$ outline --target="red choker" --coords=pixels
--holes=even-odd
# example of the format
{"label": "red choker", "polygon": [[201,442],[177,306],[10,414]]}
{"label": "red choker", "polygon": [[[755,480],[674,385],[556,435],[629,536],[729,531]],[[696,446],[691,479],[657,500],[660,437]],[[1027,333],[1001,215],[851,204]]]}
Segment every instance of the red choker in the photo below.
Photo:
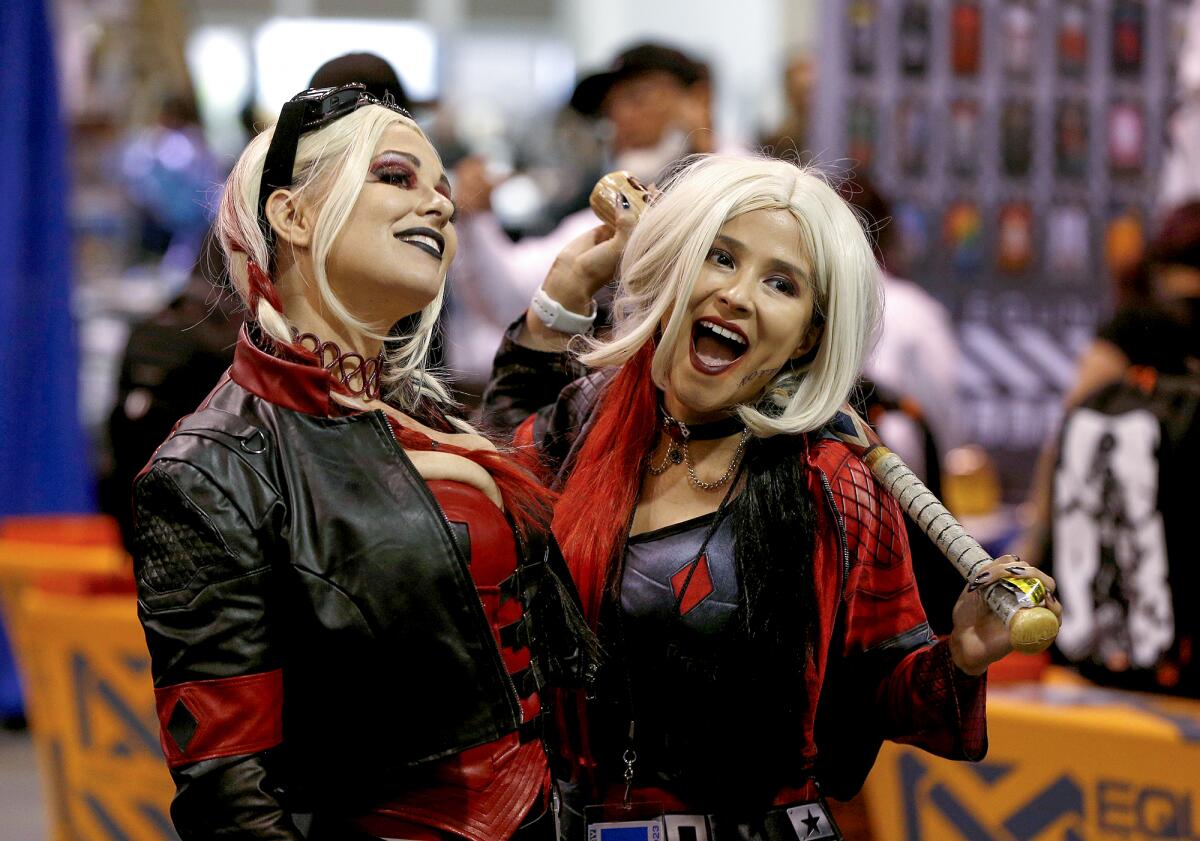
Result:
{"label": "red choker", "polygon": [[381,376],[384,365],[384,355],[382,351],[376,356],[368,359],[361,354],[353,351],[343,353],[338,345],[331,341],[324,341],[312,333],[300,333],[295,336],[294,342],[302,348],[316,356],[320,363],[351,395],[373,400],[381,399]]}

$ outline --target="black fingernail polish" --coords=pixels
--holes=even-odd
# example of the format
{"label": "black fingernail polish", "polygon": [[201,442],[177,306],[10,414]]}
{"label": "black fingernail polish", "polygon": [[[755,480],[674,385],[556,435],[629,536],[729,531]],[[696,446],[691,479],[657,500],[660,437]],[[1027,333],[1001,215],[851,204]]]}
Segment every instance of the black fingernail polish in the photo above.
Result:
{"label": "black fingernail polish", "polygon": [[1018,565],[1014,565],[1006,568],[1009,572],[1016,574],[1022,574],[1026,572],[1026,568]]}
{"label": "black fingernail polish", "polygon": [[625,195],[621,192],[620,197],[623,209],[629,209],[631,205],[629,201]]}

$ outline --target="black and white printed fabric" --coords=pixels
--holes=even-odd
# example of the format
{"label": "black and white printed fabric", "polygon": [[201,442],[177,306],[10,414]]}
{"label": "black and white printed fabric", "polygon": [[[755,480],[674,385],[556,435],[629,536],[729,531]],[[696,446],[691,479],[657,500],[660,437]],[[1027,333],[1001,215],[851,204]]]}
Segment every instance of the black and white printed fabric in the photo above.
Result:
{"label": "black and white printed fabric", "polygon": [[1193,533],[1200,434],[1200,378],[1154,376],[1151,372],[1101,389],[1068,414],[1064,422],[1054,484],[1054,505],[1050,565],[1064,609],[1057,651],[1096,681],[1129,688],[1200,695],[1200,665],[1195,645],[1200,634],[1200,614],[1188,603],[1199,577]]}

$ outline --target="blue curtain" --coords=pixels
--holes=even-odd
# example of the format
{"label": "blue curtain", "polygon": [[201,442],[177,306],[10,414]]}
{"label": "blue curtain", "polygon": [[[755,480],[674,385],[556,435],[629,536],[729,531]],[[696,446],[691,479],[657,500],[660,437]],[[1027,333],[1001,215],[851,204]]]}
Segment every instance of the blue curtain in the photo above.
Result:
{"label": "blue curtain", "polygon": [[[75,326],[71,315],[71,235],[67,214],[70,190],[66,161],[66,134],[60,108],[54,50],[45,0],[1,0],[0,5],[0,86],[4,99],[0,128],[0,305],[0,515],[89,511],[93,509],[93,484],[77,407],[78,368]],[[6,644],[0,639],[0,717],[20,711],[19,694]]]}

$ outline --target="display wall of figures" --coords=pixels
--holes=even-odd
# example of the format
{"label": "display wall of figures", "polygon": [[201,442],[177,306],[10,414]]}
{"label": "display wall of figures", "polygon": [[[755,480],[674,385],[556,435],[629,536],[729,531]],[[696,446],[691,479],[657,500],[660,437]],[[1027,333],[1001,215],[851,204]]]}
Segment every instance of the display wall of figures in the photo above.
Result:
{"label": "display wall of figures", "polygon": [[1019,456],[1001,459],[1010,499],[1021,496],[1030,458],[1056,425],[1060,395],[1071,380],[1074,357],[1109,311],[1113,275],[1139,254],[1148,221],[1153,219],[1167,118],[1174,104],[1175,70],[1182,44],[1188,0],[840,0],[822,4],[822,50],[819,56],[814,151],[839,174],[866,173],[892,201],[906,273],[942,300],[958,320],[964,359],[961,413],[968,436],[994,450]]}

